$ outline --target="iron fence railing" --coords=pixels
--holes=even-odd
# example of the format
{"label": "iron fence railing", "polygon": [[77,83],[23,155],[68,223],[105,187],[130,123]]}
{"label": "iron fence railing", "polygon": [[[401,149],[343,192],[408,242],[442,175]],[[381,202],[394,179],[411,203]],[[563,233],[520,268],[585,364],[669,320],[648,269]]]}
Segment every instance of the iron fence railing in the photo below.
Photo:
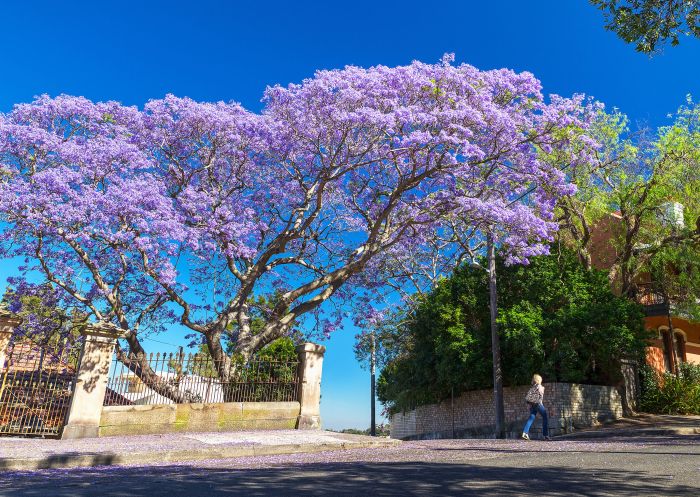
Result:
{"label": "iron fence railing", "polygon": [[8,351],[5,364],[0,366],[0,435],[25,435],[56,436],[60,435],[70,404],[76,376],[76,363],[59,347],[37,344],[27,341],[13,344]]}
{"label": "iron fence railing", "polygon": [[116,355],[111,365],[104,405],[145,405],[191,403],[247,402],[298,401],[298,361],[279,361],[255,358],[247,363],[227,359],[226,364],[217,364],[210,355],[202,354],[186,354],[180,353],[153,353],[145,355]]}
{"label": "iron fence railing", "polygon": [[640,283],[636,284],[634,295],[635,295],[635,300],[644,307],[645,314],[649,316],[660,315],[664,315],[668,313],[669,309],[669,303],[664,293],[658,285],[652,282],[653,283]]}

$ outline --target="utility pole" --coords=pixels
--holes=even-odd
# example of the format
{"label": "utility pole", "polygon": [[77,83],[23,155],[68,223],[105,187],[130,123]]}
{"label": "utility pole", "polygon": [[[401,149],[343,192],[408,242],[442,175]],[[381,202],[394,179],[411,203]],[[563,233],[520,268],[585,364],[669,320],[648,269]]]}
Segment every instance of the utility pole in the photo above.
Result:
{"label": "utility pole", "polygon": [[454,402],[454,386],[452,386],[451,391],[451,419],[452,437],[450,438],[454,439],[455,437],[455,423]]}
{"label": "utility pole", "polygon": [[492,343],[493,377],[495,417],[495,434],[496,438],[505,438],[504,425],[504,411],[503,384],[501,360],[500,347],[497,322],[497,301],[495,248],[494,245],[493,233],[490,229],[487,236],[489,288],[490,315]]}
{"label": "utility pole", "polygon": [[370,361],[371,383],[371,417],[370,436],[376,436],[376,418],[375,420],[376,413],[375,400],[376,396],[375,389],[376,391],[375,370],[376,357],[375,348],[375,332],[373,329],[370,335]]}

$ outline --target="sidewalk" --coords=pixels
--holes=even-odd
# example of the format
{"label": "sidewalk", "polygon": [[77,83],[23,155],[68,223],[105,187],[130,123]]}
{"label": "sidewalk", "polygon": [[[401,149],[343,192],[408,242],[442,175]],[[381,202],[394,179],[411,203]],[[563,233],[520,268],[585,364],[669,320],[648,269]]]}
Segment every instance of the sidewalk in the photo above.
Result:
{"label": "sidewalk", "polygon": [[223,459],[241,457],[344,450],[361,448],[396,446],[399,441],[389,439],[322,431],[278,430],[219,433],[191,433],[97,438],[74,440],[59,440],[28,438],[0,438],[0,470],[25,470],[113,465],[129,465]]}
{"label": "sidewalk", "polygon": [[659,415],[645,414],[639,414],[633,417],[622,418],[591,429],[583,429],[569,434],[558,436],[557,439],[579,439],[621,437],[627,438],[657,436],[692,435],[700,434],[700,416]]}

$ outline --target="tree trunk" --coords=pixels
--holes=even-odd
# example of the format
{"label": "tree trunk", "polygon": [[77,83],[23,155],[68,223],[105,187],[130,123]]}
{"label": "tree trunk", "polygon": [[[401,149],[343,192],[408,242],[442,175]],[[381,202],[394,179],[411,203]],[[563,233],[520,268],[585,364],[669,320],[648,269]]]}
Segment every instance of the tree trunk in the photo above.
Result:
{"label": "tree trunk", "polygon": [[165,380],[154,371],[151,366],[147,355],[135,337],[128,337],[127,341],[130,347],[130,352],[118,351],[117,355],[117,359],[139,378],[147,387],[158,394],[171,400],[176,403],[182,403],[191,401],[189,397],[186,393],[180,391],[177,386]]}

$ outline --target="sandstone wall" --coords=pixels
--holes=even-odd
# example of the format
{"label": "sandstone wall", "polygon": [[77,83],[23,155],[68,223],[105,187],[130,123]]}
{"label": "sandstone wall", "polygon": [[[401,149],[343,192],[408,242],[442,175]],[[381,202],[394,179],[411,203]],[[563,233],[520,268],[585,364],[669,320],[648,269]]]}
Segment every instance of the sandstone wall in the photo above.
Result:
{"label": "sandstone wall", "polygon": [[107,406],[103,408],[99,429],[99,436],[170,433],[177,432],[206,432],[263,429],[295,429],[300,412],[300,402],[245,402],[243,403],[176,404],[120,406]]}
{"label": "sandstone wall", "polygon": [[[468,437],[491,437],[494,431],[493,390],[478,390],[464,393],[454,399],[454,410],[449,399],[438,404],[421,406],[412,411],[396,414],[391,417],[391,438],[402,439],[452,438],[454,422],[454,435],[459,438]],[[548,411],[550,434],[555,435],[571,432],[576,428],[592,426],[603,421],[622,417],[622,404],[620,394],[615,387],[561,383],[549,383],[544,385],[546,390],[544,404]],[[529,386],[504,388],[504,396],[506,431],[509,437],[518,437],[529,414],[524,398]],[[539,414],[530,432],[530,437],[535,438],[541,436],[541,418]]]}

